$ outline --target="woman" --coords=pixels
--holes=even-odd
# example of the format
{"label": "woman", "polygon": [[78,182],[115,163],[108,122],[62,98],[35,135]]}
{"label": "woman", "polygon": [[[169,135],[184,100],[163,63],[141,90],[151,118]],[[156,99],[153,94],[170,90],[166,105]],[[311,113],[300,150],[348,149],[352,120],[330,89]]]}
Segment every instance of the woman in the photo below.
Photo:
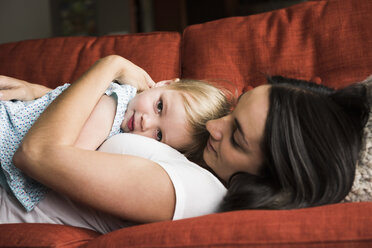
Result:
{"label": "woman", "polygon": [[[364,85],[360,85],[337,91],[301,82],[297,85],[289,82],[284,84],[262,85],[242,95],[236,107],[232,113],[220,119],[207,122],[207,128],[211,135],[204,153],[205,163],[227,187],[229,191],[222,206],[223,210],[254,208],[285,208],[302,207],[337,202],[343,199],[351,188],[356,161],[361,139],[361,133],[369,110],[366,101]],[[28,133],[14,158],[15,164],[31,176],[55,190],[83,203],[121,218],[138,222],[147,222],[172,219],[174,215],[177,193],[167,173],[156,163],[146,159],[131,156],[85,151],[72,146],[82,126],[109,82],[116,80],[120,82],[127,80],[146,80],[146,76],[136,78],[128,68],[125,59],[115,56],[110,56],[97,63],[56,101],[52,104]],[[332,145],[325,145],[329,140]]]}

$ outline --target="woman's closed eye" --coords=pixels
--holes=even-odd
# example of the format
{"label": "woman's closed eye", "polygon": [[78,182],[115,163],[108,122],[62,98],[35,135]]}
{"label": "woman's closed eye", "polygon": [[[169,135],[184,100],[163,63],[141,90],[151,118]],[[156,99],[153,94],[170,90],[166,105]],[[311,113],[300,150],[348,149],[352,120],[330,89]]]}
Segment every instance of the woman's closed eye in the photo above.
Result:
{"label": "woman's closed eye", "polygon": [[230,141],[234,148],[239,148],[239,145],[236,141],[235,137],[233,136],[235,136],[235,132],[233,132],[230,138]]}

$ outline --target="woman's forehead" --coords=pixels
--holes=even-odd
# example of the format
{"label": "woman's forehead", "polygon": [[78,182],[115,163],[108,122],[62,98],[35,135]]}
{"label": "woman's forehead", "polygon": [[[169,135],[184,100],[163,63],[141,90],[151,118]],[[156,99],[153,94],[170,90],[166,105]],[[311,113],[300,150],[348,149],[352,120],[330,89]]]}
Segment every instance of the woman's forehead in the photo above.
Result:
{"label": "woman's forehead", "polygon": [[262,85],[255,87],[255,88],[240,95],[237,102],[238,104],[243,98],[244,100],[245,101],[249,101],[248,100],[253,103],[257,101],[258,102],[264,101],[268,100],[269,92],[270,87],[271,89],[271,85],[265,84],[266,85]]}
{"label": "woman's forehead", "polygon": [[271,86],[267,85],[263,85],[243,94],[238,103],[234,112],[234,116],[240,123],[244,132],[247,136],[251,136],[254,133],[262,135],[266,121],[269,105],[269,90]]}

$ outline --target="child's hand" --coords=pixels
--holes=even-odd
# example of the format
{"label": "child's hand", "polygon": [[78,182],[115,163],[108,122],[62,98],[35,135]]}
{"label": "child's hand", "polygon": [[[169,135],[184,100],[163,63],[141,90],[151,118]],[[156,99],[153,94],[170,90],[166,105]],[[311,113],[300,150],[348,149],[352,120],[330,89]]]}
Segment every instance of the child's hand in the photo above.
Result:
{"label": "child's hand", "polygon": [[26,81],[6,76],[0,75],[0,100],[6,101],[7,100],[33,100],[40,97],[48,92],[50,89],[44,86],[30,83]]}
{"label": "child's hand", "polygon": [[119,75],[116,79],[119,83],[132,85],[132,86],[136,87],[138,91],[141,91],[146,90],[155,86],[155,83],[145,70],[144,70],[130,61],[126,59],[123,58],[123,69]]}

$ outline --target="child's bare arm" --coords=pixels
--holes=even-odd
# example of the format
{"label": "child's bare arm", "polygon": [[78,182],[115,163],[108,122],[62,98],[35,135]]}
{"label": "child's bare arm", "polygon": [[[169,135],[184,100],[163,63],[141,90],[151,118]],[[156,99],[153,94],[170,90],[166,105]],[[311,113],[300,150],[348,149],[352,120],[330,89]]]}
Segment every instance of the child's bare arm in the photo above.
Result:
{"label": "child's bare arm", "polygon": [[76,147],[89,150],[96,150],[104,141],[108,136],[112,127],[114,119],[116,112],[116,100],[104,94],[96,105],[93,111],[88,119],[85,124],[75,144]]}
{"label": "child's bare arm", "polygon": [[[114,119],[116,106],[115,100],[112,98],[107,96],[103,96],[96,106],[90,117],[87,121],[76,143],[77,147],[90,150],[96,150],[103,142],[109,134]],[[42,96],[51,90],[51,89],[39,84],[34,84],[26,81],[11,77],[0,75],[0,100],[33,100]]]}
{"label": "child's bare arm", "polygon": [[33,100],[40,97],[44,95],[51,90],[51,89],[42,85],[32,83],[22,80],[11,77],[0,75],[0,100]]}

